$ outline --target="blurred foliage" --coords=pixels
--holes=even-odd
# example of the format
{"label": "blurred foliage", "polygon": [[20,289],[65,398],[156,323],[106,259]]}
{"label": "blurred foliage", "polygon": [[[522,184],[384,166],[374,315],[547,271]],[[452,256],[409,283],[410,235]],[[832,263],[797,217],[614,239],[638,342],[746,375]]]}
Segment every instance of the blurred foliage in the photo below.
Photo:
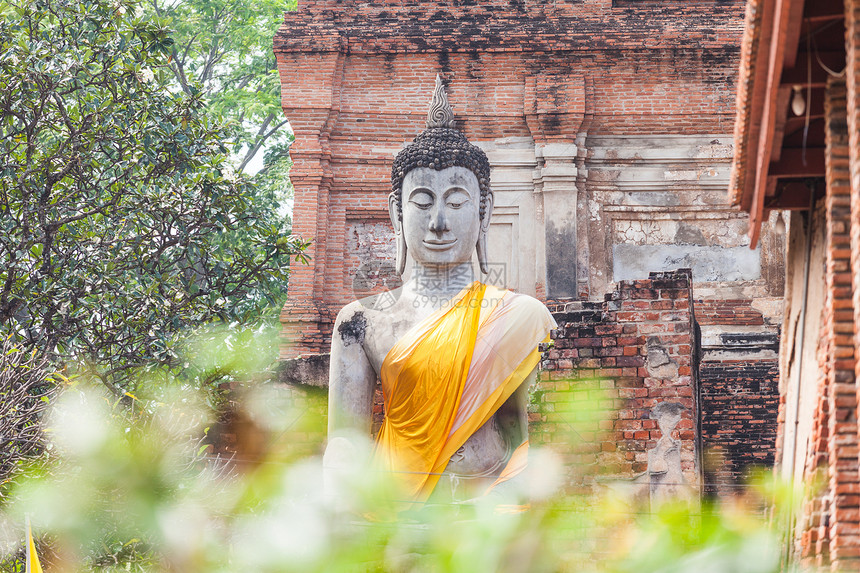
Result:
{"label": "blurred foliage", "polygon": [[[201,82],[188,80],[184,91],[174,89],[176,41],[165,20],[147,17],[137,3],[124,0],[4,0],[0,2],[0,171],[0,336],[13,335],[20,344],[84,368],[120,395],[138,380],[129,372],[153,364],[179,368],[179,331],[215,320],[236,326],[254,320],[283,300],[289,256],[299,254],[306,243],[290,235],[286,218],[278,213],[283,197],[271,186],[261,187],[235,173],[229,147],[243,144],[235,128],[213,120]],[[241,25],[244,13],[236,15],[235,26]],[[251,47],[244,57],[253,59]]]}
{"label": "blurred foliage", "polygon": [[[510,498],[482,497],[462,503],[440,503],[401,513],[396,477],[372,471],[368,461],[373,443],[367,438],[354,440],[366,449],[338,471],[325,473],[320,457],[297,457],[288,446],[305,440],[312,420],[297,423],[305,414],[294,398],[295,389],[260,383],[259,358],[269,343],[251,331],[238,338],[220,331],[202,333],[186,345],[188,359],[203,379],[213,371],[228,373],[242,392],[233,402],[265,445],[262,454],[249,459],[240,447],[234,459],[214,455],[207,438],[216,421],[204,388],[190,389],[185,379],[165,377],[156,384],[143,384],[150,394],[136,397],[127,405],[84,380],[69,383],[50,415],[51,461],[31,465],[0,512],[0,548],[6,556],[0,565],[10,571],[20,566],[24,516],[28,513],[40,539],[39,550],[45,565],[68,571],[181,571],[185,572],[386,571],[476,572],[485,571],[559,571],[629,573],[667,572],[762,573],[780,571],[782,510],[791,506],[788,492],[771,479],[761,478],[740,497],[712,504],[668,502],[652,508],[601,487],[599,492],[571,494],[557,489],[568,471],[549,449],[535,449],[530,456],[530,473],[519,495]],[[595,403],[579,401],[588,419],[594,418]],[[520,512],[523,495],[531,508]]]}

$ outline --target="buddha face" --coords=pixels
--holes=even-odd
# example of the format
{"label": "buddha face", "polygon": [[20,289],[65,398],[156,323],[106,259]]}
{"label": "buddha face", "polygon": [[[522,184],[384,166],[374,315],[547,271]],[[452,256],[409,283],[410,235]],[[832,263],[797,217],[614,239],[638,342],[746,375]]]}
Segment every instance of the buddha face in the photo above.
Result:
{"label": "buddha face", "polygon": [[416,262],[424,264],[457,264],[470,261],[481,230],[480,207],[480,188],[476,176],[468,169],[456,166],[438,170],[422,167],[409,171],[404,178],[402,188],[402,230],[408,251]]}

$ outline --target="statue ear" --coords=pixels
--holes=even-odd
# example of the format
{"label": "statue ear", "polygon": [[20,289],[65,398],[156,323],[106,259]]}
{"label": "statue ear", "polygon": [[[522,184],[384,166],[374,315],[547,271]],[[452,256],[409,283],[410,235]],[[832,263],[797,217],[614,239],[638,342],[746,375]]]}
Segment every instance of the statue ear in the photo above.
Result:
{"label": "statue ear", "polygon": [[489,192],[486,197],[484,207],[484,213],[481,217],[479,235],[476,248],[481,273],[485,275],[489,273],[489,266],[487,258],[487,238],[494,202],[493,192]]}
{"label": "statue ear", "polygon": [[398,275],[402,275],[405,271],[407,247],[406,246],[405,236],[403,232],[401,211],[398,208],[398,203],[395,191],[389,194],[389,214],[394,229],[396,241],[396,258],[395,267]]}

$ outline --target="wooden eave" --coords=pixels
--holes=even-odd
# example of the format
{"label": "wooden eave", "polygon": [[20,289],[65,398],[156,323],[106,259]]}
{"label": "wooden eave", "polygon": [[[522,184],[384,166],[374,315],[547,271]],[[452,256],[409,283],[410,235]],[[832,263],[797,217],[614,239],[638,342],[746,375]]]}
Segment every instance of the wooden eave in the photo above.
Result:
{"label": "wooden eave", "polygon": [[[770,209],[807,209],[812,186],[799,181],[824,177],[823,127],[823,93],[827,77],[825,66],[839,70],[844,66],[844,51],[834,39],[842,28],[843,11],[842,0],[818,0],[807,3],[802,0],[749,0],[747,10],[739,73],[733,159],[729,190],[730,202],[750,214],[750,246],[755,249],[759,239],[762,225]],[[808,112],[796,118],[789,108],[795,89],[800,90],[808,107]]]}

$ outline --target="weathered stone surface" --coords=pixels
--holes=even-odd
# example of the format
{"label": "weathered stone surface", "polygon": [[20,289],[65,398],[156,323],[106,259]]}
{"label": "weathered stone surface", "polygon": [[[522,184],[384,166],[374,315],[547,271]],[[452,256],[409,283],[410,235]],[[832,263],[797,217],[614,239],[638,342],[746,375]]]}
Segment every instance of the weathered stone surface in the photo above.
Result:
{"label": "weathered stone surface", "polygon": [[672,381],[676,381],[678,374],[678,363],[671,357],[669,349],[661,343],[659,338],[655,336],[650,336],[647,341],[646,348],[646,367],[650,376],[654,378],[666,379]]}
{"label": "weathered stone surface", "polygon": [[778,359],[779,345],[779,332],[764,330],[760,326],[722,325],[706,325],[701,327],[701,341],[702,359],[706,361],[721,361],[725,360],[746,361],[766,360],[773,361]]}
{"label": "weathered stone surface", "polygon": [[613,279],[617,281],[634,279],[643,276],[649,270],[667,270],[683,266],[692,269],[694,280],[698,282],[749,281],[758,279],[761,275],[760,252],[744,246],[731,248],[715,246],[705,247],[669,244],[665,245],[642,245],[618,244],[613,247]]}
{"label": "weathered stone surface", "polygon": [[[472,261],[476,254],[482,275],[490,274],[488,235],[495,204],[490,185],[490,168],[487,156],[456,129],[441,79],[438,75],[425,130],[397,155],[393,163],[388,210],[394,232],[395,274],[405,274],[408,261],[412,266],[401,287],[389,293],[393,303],[380,307],[379,296],[346,304],[337,316],[331,343],[328,413],[329,445],[324,456],[327,477],[335,476],[360,450],[353,441],[356,435],[370,438],[374,411],[373,400],[378,378],[386,390],[388,410],[379,447],[386,448],[384,458],[407,463],[397,468],[410,491],[409,496],[423,502],[422,494],[461,500],[485,493],[512,458],[514,450],[528,438],[525,392],[534,372],[523,378],[507,377],[524,356],[517,357],[510,365],[511,353],[537,346],[555,324],[546,308],[535,299],[494,289],[481,290],[473,301],[481,306],[457,305],[455,313],[464,312],[463,320],[492,316],[510,312],[521,319],[509,322],[494,340],[492,352],[475,342],[475,356],[485,355],[482,367],[486,373],[464,389],[445,379],[445,366],[457,363],[462,345],[451,347],[436,325],[417,340],[415,330],[436,315],[457,316],[442,312],[461,291],[482,288]],[[464,416],[459,427],[468,430],[457,443],[434,443],[431,428],[422,437],[433,449],[416,456],[397,427],[419,424],[427,410],[443,425]],[[402,352],[403,340],[410,341],[408,357],[416,359],[418,345],[426,344],[420,361],[402,365],[396,379],[387,378],[386,358]],[[469,393],[479,402],[486,400],[490,411],[474,428],[469,425],[474,416],[463,414]],[[442,470],[451,487],[435,488],[436,481],[421,475]],[[434,459],[450,445],[454,453],[446,452],[438,469]],[[448,326],[457,337],[469,323]],[[356,237],[356,244],[372,246],[374,241]],[[517,480],[511,479],[499,487],[514,488]],[[423,467],[416,460],[433,462]],[[514,350],[499,352],[507,344]],[[503,391],[504,401],[496,398]]]}
{"label": "weathered stone surface", "polygon": [[663,502],[680,498],[689,498],[694,492],[687,483],[682,470],[681,459],[681,441],[674,438],[673,433],[687,408],[678,402],[662,401],[652,408],[649,417],[657,422],[661,435],[655,446],[648,453],[648,467],[647,471],[652,508]]}
{"label": "weathered stone surface", "polygon": [[323,388],[328,388],[330,354],[320,354],[318,355],[309,355],[288,359],[281,361],[280,369],[278,377],[279,382],[294,385],[312,386]]}

